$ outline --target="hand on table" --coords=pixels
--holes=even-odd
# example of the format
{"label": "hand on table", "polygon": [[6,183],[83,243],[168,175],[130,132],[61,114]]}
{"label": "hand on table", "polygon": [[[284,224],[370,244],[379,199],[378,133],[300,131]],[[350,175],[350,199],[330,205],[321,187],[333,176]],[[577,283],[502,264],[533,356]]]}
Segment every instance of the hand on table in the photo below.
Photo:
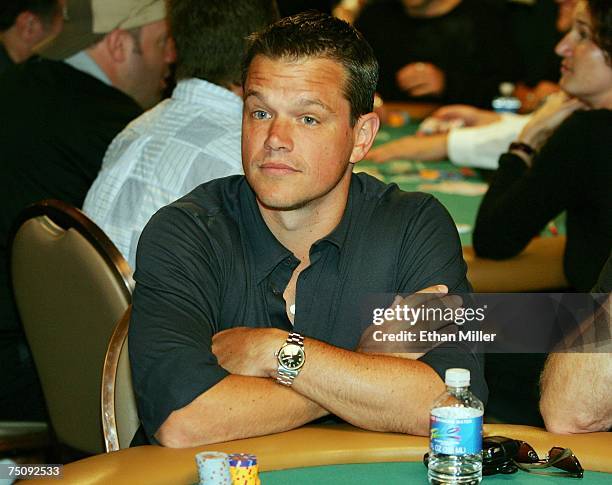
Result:
{"label": "hand on table", "polygon": [[445,86],[445,73],[431,63],[418,62],[408,64],[400,69],[396,74],[396,81],[399,87],[412,96],[440,95],[444,92]]}
{"label": "hand on table", "polygon": [[530,121],[525,125],[517,140],[530,146],[535,150],[539,150],[546,142],[550,136],[565,119],[576,110],[585,109],[587,106],[576,98],[570,98],[565,92],[560,92],[550,95],[544,105],[533,114]]}
{"label": "hand on table", "polygon": [[[366,328],[361,337],[357,348],[357,352],[376,354],[385,354],[403,358],[416,360],[435,347],[434,343],[429,349],[423,349],[421,342],[379,342],[374,339],[374,332],[381,331],[388,335],[399,333],[403,331],[438,330],[453,323],[443,320],[427,319],[422,312],[416,321],[400,319],[385,319],[384,323],[380,325],[373,324]],[[438,308],[443,310],[460,308],[463,302],[460,296],[454,295],[448,295],[448,288],[444,285],[434,285],[406,297],[396,296],[389,309],[403,308],[405,307],[417,309]]]}
{"label": "hand on table", "polygon": [[277,362],[274,352],[280,348],[287,338],[288,333],[276,328],[259,328],[237,327],[222,331],[214,335],[212,341],[212,350],[218,361],[220,366],[232,374],[259,377],[269,377],[277,369]]}
{"label": "hand on table", "polygon": [[502,117],[497,113],[492,111],[480,109],[472,106],[458,104],[456,105],[449,105],[438,109],[422,122],[419,128],[419,133],[426,134],[446,133],[452,128],[458,126],[466,126],[470,127],[487,125],[499,121]]}

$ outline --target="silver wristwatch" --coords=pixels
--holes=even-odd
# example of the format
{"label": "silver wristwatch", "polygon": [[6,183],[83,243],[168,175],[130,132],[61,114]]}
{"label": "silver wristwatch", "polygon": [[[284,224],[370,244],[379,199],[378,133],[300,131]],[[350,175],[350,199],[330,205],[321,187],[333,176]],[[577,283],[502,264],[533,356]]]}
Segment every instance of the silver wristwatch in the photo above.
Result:
{"label": "silver wristwatch", "polygon": [[298,375],[305,363],[304,340],[303,336],[294,332],[289,334],[286,341],[279,350],[275,353],[278,363],[277,376],[276,378],[279,383],[286,386],[291,386],[294,380]]}

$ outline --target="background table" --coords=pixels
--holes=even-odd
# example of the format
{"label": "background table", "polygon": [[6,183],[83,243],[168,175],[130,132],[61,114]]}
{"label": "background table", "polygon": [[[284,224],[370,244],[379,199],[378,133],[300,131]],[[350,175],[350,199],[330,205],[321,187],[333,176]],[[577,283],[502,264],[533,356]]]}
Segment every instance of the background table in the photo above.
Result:
{"label": "background table", "polygon": [[[472,239],[472,231],[480,204],[487,186],[479,172],[471,168],[456,166],[449,161],[425,162],[403,159],[398,159],[380,163],[375,163],[364,160],[356,165],[354,171],[369,173],[386,183],[395,183],[402,189],[406,191],[419,191],[431,193],[446,207],[458,227],[460,237],[463,245],[471,245]],[[399,127],[382,126],[376,139],[374,146],[378,146],[401,137],[414,134],[418,127],[418,122],[413,120]],[[474,195],[465,195],[457,193],[450,193],[443,188],[445,183],[459,182],[467,187],[472,186],[474,190]],[[555,220],[555,230],[546,229],[541,235],[545,237],[553,236],[556,229],[559,234],[565,234],[565,217],[562,215]],[[437,190],[437,185],[443,189]]]}

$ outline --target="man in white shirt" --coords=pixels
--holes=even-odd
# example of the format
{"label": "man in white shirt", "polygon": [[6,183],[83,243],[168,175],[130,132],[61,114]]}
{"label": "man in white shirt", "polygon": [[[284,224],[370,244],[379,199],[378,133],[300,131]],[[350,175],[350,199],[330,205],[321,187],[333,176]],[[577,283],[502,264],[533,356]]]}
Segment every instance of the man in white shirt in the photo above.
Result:
{"label": "man in white shirt", "polygon": [[87,195],[83,209],[107,234],[134,269],[137,244],[142,230],[149,219],[157,210],[189,192],[198,185],[211,179],[242,173],[240,148],[242,111],[241,64],[245,37],[277,19],[275,0],[242,0],[230,2],[207,0],[185,0],[169,3],[169,21],[177,52],[176,76],[178,83],[171,97],[130,123],[113,141],[107,150],[100,173]]}

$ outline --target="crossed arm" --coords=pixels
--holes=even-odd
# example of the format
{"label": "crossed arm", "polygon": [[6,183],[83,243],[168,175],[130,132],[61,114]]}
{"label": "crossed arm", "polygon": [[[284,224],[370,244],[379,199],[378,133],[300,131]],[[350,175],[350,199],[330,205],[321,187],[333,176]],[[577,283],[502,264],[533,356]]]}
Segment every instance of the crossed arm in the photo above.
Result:
{"label": "crossed arm", "polygon": [[[359,427],[380,431],[392,431],[423,435],[427,433],[429,405],[444,388],[442,381],[432,368],[419,361],[381,355],[371,355],[343,350],[313,339],[305,339],[306,363],[290,389],[275,382],[276,360],[274,353],[285,341],[287,333],[275,328],[256,329],[240,327],[221,332],[213,338],[213,350],[221,366],[232,373],[186,406],[173,412],[157,431],[156,438],[165,446],[184,447],[273,433],[288,430],[330,413],[334,414]],[[244,342],[249,342],[249,352],[243,353]],[[213,419],[202,419],[209,415]]]}

